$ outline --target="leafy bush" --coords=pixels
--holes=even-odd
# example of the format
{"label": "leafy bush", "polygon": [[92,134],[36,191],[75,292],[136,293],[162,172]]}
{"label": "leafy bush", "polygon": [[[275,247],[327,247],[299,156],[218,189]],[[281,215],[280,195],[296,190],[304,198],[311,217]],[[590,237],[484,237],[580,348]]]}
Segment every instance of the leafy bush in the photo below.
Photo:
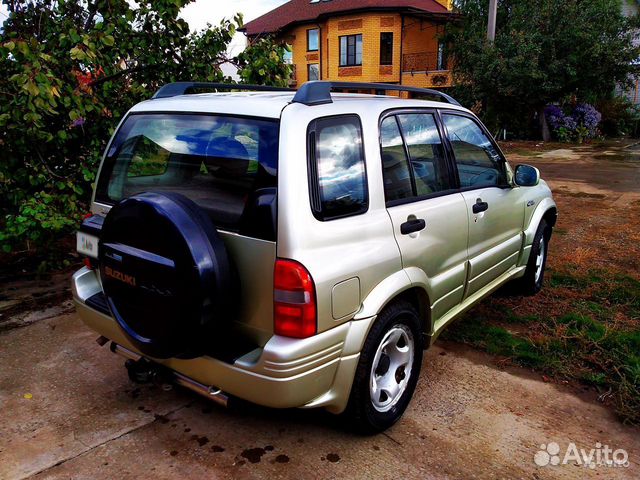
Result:
{"label": "leafy bush", "polygon": [[602,121],[600,126],[602,133],[606,136],[616,137],[630,135],[637,135],[638,124],[640,119],[640,112],[638,107],[624,97],[614,97],[601,100],[597,105],[598,110],[602,113]]}
{"label": "leafy bush", "polygon": [[577,104],[569,114],[558,105],[550,105],[546,107],[544,113],[553,133],[558,140],[563,142],[576,141],[581,144],[583,140],[596,138],[600,133],[598,128],[602,118],[601,114],[591,104]]}
{"label": "leafy bush", "polygon": [[187,23],[178,17],[180,10],[192,0],[140,0],[131,3],[126,0],[100,0],[89,2],[81,0],[3,0],[10,13],[0,33],[0,149],[0,249],[6,252],[18,250],[46,251],[55,239],[76,227],[87,208],[99,160],[113,129],[131,106],[150,97],[164,83],[181,80],[232,82],[222,72],[221,65],[230,62],[239,66],[241,78],[260,83],[283,85],[288,82],[291,68],[283,63],[284,48],[268,38],[261,40],[257,47],[250,46],[243,56],[261,64],[258,70],[242,60],[226,57],[227,47],[243,21],[241,15],[199,32],[191,32]]}

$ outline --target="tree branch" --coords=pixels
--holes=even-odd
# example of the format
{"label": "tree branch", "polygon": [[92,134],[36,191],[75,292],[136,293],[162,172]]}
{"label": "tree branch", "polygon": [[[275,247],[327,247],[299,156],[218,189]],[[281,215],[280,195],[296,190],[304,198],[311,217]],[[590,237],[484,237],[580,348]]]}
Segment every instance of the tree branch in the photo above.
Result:
{"label": "tree branch", "polygon": [[153,70],[161,68],[163,65],[144,65],[122,70],[114,74],[98,78],[90,82],[88,86],[93,87],[112,80],[119,78],[128,74],[135,73],[147,70]]}
{"label": "tree branch", "polygon": [[85,21],[84,30],[86,33],[89,29],[89,28],[93,26],[93,22],[96,14],[98,6],[97,1],[96,1],[89,3],[88,12],[88,17],[86,23]]}

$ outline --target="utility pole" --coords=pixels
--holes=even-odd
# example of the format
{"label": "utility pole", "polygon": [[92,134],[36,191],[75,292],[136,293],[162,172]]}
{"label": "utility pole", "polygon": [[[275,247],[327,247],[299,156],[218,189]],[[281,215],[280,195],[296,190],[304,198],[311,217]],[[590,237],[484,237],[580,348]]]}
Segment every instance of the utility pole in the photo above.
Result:
{"label": "utility pole", "polygon": [[497,7],[497,0],[490,0],[489,4],[488,23],[487,39],[492,44],[495,40],[496,27]]}

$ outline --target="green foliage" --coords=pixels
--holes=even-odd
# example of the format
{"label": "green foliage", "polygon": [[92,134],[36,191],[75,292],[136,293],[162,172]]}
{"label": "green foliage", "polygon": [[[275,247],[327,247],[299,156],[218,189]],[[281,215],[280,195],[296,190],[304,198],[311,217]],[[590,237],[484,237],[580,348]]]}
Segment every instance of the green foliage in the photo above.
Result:
{"label": "green foliage", "polygon": [[252,41],[246,50],[239,54],[236,60],[240,76],[244,83],[253,84],[267,84],[282,87],[288,87],[292,72],[292,66],[286,63],[284,59],[285,53],[291,50],[289,47],[275,42],[271,36]]}
{"label": "green foliage", "polygon": [[[280,50],[269,40],[250,50],[239,60],[227,58],[227,47],[242,22],[241,15],[199,32],[190,32],[188,24],[178,17],[179,11],[192,0],[139,0],[133,4],[125,0],[99,0],[86,2],[79,0],[2,0],[10,12],[0,35],[0,175],[0,249],[5,250],[46,247],[50,241],[76,227],[87,207],[100,158],[113,129],[129,108],[140,101],[150,98],[161,85],[171,81],[186,80],[229,82],[220,67],[226,63],[241,65],[240,76],[257,82],[283,84],[288,81],[287,71],[281,64]],[[256,73],[252,65],[262,62],[261,52],[272,52]]]}
{"label": "green foliage", "polygon": [[463,16],[458,26],[450,29],[448,40],[453,58],[454,73],[460,96],[469,105],[475,105],[492,129],[504,128],[522,135],[532,132],[545,105],[573,97],[582,102],[591,102],[611,94],[616,84],[629,82],[629,75],[639,70],[634,61],[639,56],[640,50],[631,43],[639,23],[638,18],[625,18],[621,13],[620,0],[541,0],[533,7],[530,0],[500,0],[498,8],[496,41],[493,45],[486,40],[488,0],[458,0],[457,6]]}
{"label": "green foliage", "polygon": [[640,111],[638,107],[624,97],[611,97],[600,100],[597,104],[597,108],[602,114],[601,130],[605,136],[615,137],[638,134],[638,125],[640,121]]}

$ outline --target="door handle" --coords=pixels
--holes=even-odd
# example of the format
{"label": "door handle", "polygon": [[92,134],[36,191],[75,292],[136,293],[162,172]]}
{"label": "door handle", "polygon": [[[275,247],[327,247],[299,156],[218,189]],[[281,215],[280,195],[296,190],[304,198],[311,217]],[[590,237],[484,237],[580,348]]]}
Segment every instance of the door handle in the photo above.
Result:
{"label": "door handle", "polygon": [[482,199],[478,198],[472,209],[474,214],[476,214],[487,211],[489,208],[489,206],[487,202],[483,202]]}
{"label": "door handle", "polygon": [[421,219],[411,219],[401,225],[401,235],[407,235],[418,232],[426,228],[426,224],[425,220]]}

